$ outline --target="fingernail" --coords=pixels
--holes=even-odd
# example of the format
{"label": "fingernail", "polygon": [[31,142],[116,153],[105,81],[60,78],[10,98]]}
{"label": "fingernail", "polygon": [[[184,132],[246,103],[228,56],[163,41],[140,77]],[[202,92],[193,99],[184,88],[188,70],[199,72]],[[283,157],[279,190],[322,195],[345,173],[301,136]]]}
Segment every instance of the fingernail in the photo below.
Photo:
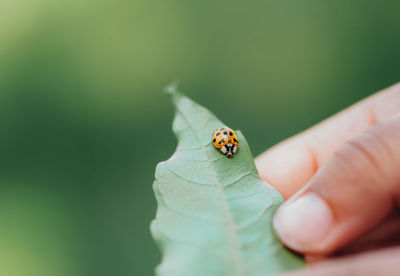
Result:
{"label": "fingernail", "polygon": [[291,248],[300,250],[305,248],[322,240],[327,235],[333,224],[333,216],[331,210],[324,200],[314,193],[309,192],[292,202],[289,202],[282,205],[278,210],[274,218],[273,224],[276,232],[281,241],[283,242]]}

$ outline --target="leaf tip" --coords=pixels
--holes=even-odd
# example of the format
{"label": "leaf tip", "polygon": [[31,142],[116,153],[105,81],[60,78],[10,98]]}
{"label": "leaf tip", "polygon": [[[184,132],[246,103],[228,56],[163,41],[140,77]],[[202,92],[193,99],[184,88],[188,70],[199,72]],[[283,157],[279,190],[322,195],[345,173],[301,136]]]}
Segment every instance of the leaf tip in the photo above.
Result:
{"label": "leaf tip", "polygon": [[177,93],[178,91],[178,84],[177,82],[173,82],[171,83],[164,88],[165,93],[172,95]]}

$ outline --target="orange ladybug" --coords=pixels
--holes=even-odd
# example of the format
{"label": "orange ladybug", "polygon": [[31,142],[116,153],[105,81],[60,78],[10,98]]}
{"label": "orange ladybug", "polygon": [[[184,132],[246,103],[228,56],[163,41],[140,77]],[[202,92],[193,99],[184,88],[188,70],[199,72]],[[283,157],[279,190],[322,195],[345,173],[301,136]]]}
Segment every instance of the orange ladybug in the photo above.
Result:
{"label": "orange ladybug", "polygon": [[231,129],[227,127],[223,127],[218,129],[213,133],[212,138],[213,145],[214,145],[216,149],[217,149],[228,158],[232,157],[237,151],[239,146],[239,143],[238,138],[235,132]]}

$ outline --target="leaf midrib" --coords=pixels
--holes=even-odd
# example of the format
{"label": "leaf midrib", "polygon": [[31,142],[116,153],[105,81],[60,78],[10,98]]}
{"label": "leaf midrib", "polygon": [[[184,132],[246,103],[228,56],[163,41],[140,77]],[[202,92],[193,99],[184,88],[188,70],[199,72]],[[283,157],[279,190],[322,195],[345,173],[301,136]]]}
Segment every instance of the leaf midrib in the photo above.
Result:
{"label": "leaf midrib", "polygon": [[[213,175],[214,181],[215,179],[216,186],[219,192],[222,203],[223,201],[224,213],[225,213],[229,223],[228,228],[228,232],[232,234],[230,234],[230,239],[231,243],[238,253],[234,254],[235,261],[234,264],[238,269],[233,271],[239,275],[247,275],[246,273],[247,269],[242,255],[241,248],[238,235],[236,231],[236,225],[230,210],[228,202],[223,190],[223,186],[219,183],[216,172],[212,165],[210,161],[210,157],[207,152],[207,151],[200,141],[200,139],[196,131],[192,126],[188,118],[184,112],[180,108],[178,104],[175,104],[177,111],[182,115],[184,119],[187,123],[189,128],[193,131],[195,137],[202,150],[207,157],[207,163]],[[209,119],[206,120],[209,121]]]}

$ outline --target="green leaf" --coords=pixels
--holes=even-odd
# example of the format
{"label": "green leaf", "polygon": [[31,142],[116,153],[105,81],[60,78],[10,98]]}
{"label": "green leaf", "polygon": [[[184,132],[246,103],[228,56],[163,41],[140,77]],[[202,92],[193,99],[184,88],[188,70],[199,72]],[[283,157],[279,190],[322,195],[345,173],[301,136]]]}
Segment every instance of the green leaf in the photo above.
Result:
{"label": "green leaf", "polygon": [[252,275],[267,275],[304,267],[303,259],[293,254],[281,245],[274,234],[271,222],[276,209],[283,201],[281,195],[270,185],[262,181],[259,177],[248,145],[243,135],[238,131],[240,147],[237,153],[231,158],[226,157],[216,150],[211,142],[211,135],[217,129],[225,125],[208,110],[172,88],[167,89],[176,108],[173,130],[178,139],[178,146],[171,158],[158,164],[155,175],[154,190],[158,204],[156,217],[151,224],[151,232],[162,252],[162,262],[156,269],[157,275],[175,276]]}

